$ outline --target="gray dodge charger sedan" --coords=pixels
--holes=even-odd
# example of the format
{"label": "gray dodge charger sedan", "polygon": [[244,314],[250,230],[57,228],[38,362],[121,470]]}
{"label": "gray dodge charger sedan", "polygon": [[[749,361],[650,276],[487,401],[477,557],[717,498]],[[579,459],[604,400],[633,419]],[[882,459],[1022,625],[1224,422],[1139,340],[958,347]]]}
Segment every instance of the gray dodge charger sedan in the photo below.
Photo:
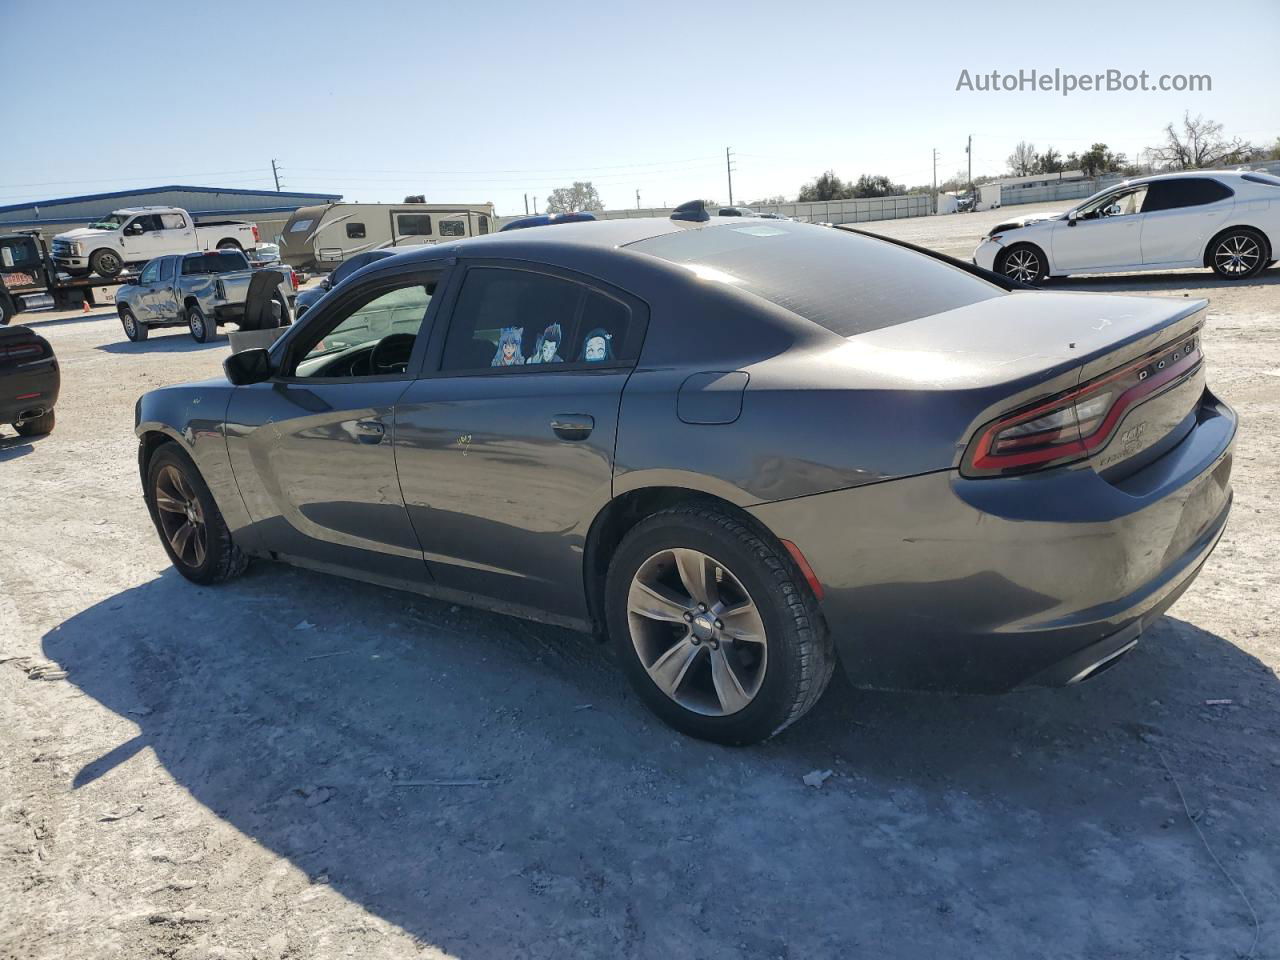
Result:
{"label": "gray dodge charger sedan", "polygon": [[975,268],[863,234],[788,221],[701,217],[619,220],[504,233],[417,249],[373,263],[339,285],[270,348],[231,355],[224,379],[151,391],[138,401],[136,423],[143,492],[164,547],[181,574],[200,584],[234,577],[256,556],[590,631],[610,639],[640,697],[676,729],[729,744],[763,740],[802,716],[821,696],[838,660],[855,686],[992,692],[1081,681],[1114,664],[1192,581],[1225,529],[1236,415],[1206,387],[1201,338],[1206,301],[1022,291]]}

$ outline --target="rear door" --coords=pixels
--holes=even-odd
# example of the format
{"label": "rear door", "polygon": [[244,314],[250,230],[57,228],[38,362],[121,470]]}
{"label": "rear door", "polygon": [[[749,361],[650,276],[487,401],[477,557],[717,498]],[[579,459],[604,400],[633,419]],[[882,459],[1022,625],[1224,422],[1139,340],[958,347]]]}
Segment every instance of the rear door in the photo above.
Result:
{"label": "rear door", "polygon": [[265,548],[308,565],[339,570],[381,581],[412,584],[429,578],[396,478],[392,412],[424,354],[441,272],[414,267],[368,279],[312,311],[287,336],[278,353],[280,373],[267,382],[236,388],[227,413],[228,450],[238,485]]}
{"label": "rear door", "polygon": [[164,249],[170,252],[183,253],[197,250],[196,230],[185,214],[175,211],[160,214],[159,218],[162,230],[162,240],[165,245]]}
{"label": "rear door", "polygon": [[1143,263],[1148,264],[1171,263],[1201,263],[1209,239],[1226,222],[1234,206],[1234,192],[1219,181],[1205,177],[1176,177],[1150,183],[1143,207],[1142,243]]}
{"label": "rear door", "polygon": [[642,337],[647,316],[644,304],[624,293],[576,275],[536,265],[486,261],[468,266],[446,324],[441,323],[426,369],[438,368],[412,384],[395,407],[396,461],[406,506],[434,578],[441,585],[570,618],[584,619],[583,549],[590,522],[610,498],[619,401]]}

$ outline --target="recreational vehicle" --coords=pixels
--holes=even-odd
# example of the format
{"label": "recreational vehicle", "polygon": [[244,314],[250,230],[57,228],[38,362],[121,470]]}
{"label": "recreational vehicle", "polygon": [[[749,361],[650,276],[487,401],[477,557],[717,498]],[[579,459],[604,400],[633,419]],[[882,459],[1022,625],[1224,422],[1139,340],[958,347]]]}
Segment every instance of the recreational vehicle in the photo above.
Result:
{"label": "recreational vehicle", "polygon": [[333,203],[299,208],[294,212],[277,241],[283,261],[298,269],[327,271],[353,255],[367,250],[428,244],[484,234],[495,228],[493,204],[377,204]]}

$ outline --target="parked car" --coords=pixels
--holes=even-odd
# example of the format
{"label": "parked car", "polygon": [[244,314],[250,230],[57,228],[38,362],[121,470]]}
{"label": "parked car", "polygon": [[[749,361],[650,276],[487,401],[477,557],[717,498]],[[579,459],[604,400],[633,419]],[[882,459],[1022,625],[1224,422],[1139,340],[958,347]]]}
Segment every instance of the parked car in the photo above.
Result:
{"label": "parked car", "polygon": [[707,215],[700,205],[664,219],[627,219],[503,233],[373,263],[314,307],[268,350],[243,350],[224,361],[227,380],[153,389],[136,405],[142,487],[161,541],[180,574],[203,585],[240,574],[251,557],[268,558],[607,635],[641,699],[669,724],[692,735],[736,744],[764,739],[801,717],[820,697],[838,660],[858,686],[988,691],[1079,682],[1114,664],[1193,580],[1227,523],[1236,415],[1206,387],[1201,338],[1206,301],[1026,291],[976,268],[859,233],[779,220],[766,232]]}
{"label": "parked car", "polygon": [[0,327],[0,423],[10,423],[20,436],[27,437],[51,433],[55,424],[55,407],[60,387],[60,370],[52,347],[47,340],[25,325]]}
{"label": "parked car", "polygon": [[717,211],[717,215],[722,216],[745,217],[756,217],[760,215],[750,208],[739,206],[720,207]]}
{"label": "parked car", "polygon": [[357,270],[377,260],[394,255],[400,251],[393,249],[380,249],[367,251],[357,254],[338,265],[329,275],[321,280],[316,286],[299,292],[296,297],[296,316],[300,318],[331,289],[335,287]]}
{"label": "parked car", "polygon": [[85,227],[55,235],[53,242],[53,255],[58,267],[76,277],[93,273],[108,279],[116,277],[130,264],[141,264],[163,255],[218,249],[249,250],[259,243],[259,233],[256,224],[233,220],[217,220],[198,222],[185,210],[177,207],[148,206],[121,209]]}
{"label": "parked car", "polygon": [[[121,287],[116,296],[116,307],[126,336],[133,341],[146,340],[150,329],[187,325],[192,338],[200,343],[215,338],[219,324],[239,321],[244,314],[246,297],[254,271],[243,253],[237,250],[218,250],[212,252],[160,257],[147,264],[136,280]],[[282,322],[290,323],[289,299],[293,292],[287,268],[283,268],[283,280],[274,291]]]}
{"label": "parked car", "polygon": [[500,232],[522,229],[540,226],[592,221],[598,220],[596,216],[587,210],[567,213],[534,215],[513,220],[505,224],[500,228]]}
{"label": "parked car", "polygon": [[1035,214],[1008,219],[996,225],[974,250],[974,263],[1030,284],[1075,273],[1104,273],[1210,267],[1223,279],[1236,280],[1252,277],[1276,260],[1275,245],[1280,239],[1280,178],[1265,173],[1241,171],[1195,171],[1128,180],[1100,191],[1064,213]]}

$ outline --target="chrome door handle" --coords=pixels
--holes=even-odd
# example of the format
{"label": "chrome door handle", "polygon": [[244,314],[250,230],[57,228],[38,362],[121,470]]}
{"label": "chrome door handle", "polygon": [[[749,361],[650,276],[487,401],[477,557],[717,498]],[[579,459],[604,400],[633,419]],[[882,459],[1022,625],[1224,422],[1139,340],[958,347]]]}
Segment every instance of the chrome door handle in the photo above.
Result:
{"label": "chrome door handle", "polygon": [[589,415],[563,414],[554,416],[551,422],[552,431],[561,439],[569,441],[578,441],[586,439],[594,429],[594,418]]}
{"label": "chrome door handle", "polygon": [[355,429],[357,437],[361,442],[371,444],[379,443],[385,435],[385,426],[377,421],[364,420],[356,422]]}

